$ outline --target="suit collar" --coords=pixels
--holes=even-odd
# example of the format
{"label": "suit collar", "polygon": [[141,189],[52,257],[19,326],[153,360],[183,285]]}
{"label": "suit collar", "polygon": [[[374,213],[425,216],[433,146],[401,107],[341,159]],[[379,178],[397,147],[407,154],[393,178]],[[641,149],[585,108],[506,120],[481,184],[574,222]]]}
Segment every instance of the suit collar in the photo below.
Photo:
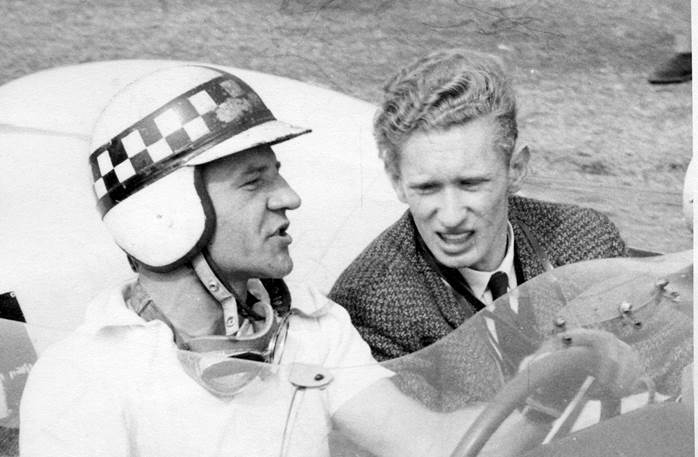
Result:
{"label": "suit collar", "polygon": [[543,262],[526,233],[524,223],[515,207],[509,206],[509,218],[514,234],[515,257],[516,256],[515,264],[517,268],[517,275],[520,283],[528,280],[543,273],[545,269]]}

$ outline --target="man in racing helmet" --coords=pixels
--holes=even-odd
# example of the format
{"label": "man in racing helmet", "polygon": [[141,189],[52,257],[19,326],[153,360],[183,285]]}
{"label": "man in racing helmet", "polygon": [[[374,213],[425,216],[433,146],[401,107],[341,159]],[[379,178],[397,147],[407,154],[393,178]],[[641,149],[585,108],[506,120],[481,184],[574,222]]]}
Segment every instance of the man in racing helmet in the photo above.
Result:
{"label": "man in racing helmet", "polygon": [[[376,363],[343,309],[309,287],[288,286],[280,279],[292,270],[286,211],[296,209],[301,201],[281,175],[272,145],[309,131],[276,120],[255,92],[240,78],[215,68],[189,65],[165,68],[131,83],[113,98],[96,123],[90,157],[95,192],[103,221],[138,273],[137,279],[96,299],[87,308],[85,322],[74,334],[45,352],[32,371],[23,397],[20,448],[25,456],[93,456],[326,455],[330,423],[376,455],[447,455],[479,410],[466,408],[448,415],[433,413],[402,394],[387,378],[393,374]],[[531,433],[542,430],[538,424],[519,418]],[[331,371],[326,367],[364,367]]]}
{"label": "man in racing helmet", "polygon": [[[95,126],[90,160],[99,210],[106,225],[139,274],[139,280],[128,302],[134,311],[148,320],[164,315],[169,319],[177,342],[217,332],[221,322],[226,336],[239,335],[241,325],[249,331],[256,313],[246,305],[248,293],[261,299],[271,287],[277,300],[283,300],[284,284],[270,280],[266,288],[256,278],[280,278],[289,273],[293,266],[288,249],[291,239],[286,230],[289,224],[284,212],[298,208],[301,200],[281,176],[271,145],[309,132],[277,120],[250,87],[234,76],[207,67],[188,66],[162,72],[134,83],[111,102]],[[174,274],[188,293],[170,296]],[[190,298],[195,293],[196,310],[177,302]],[[136,305],[133,297],[141,298],[165,293],[162,300],[143,299]]]}

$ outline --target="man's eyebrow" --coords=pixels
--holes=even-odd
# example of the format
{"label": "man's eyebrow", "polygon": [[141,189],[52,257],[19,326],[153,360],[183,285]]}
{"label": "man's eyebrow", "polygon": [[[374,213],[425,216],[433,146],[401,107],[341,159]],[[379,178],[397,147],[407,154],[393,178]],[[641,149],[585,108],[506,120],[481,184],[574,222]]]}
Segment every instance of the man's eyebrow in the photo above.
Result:
{"label": "man's eyebrow", "polygon": [[458,180],[463,181],[461,182],[476,183],[485,182],[494,179],[494,175],[492,174],[483,174],[483,175],[467,177],[463,177]]}
{"label": "man's eyebrow", "polygon": [[260,165],[251,165],[244,169],[240,174],[244,176],[262,173],[266,170],[268,169],[268,164],[262,164]]}
{"label": "man's eyebrow", "polygon": [[[241,173],[243,176],[262,173],[270,168],[269,164],[265,163],[265,164],[256,165],[254,164],[250,165],[245,169]],[[276,161],[273,166],[277,171],[280,169],[281,165],[280,161]]]}
{"label": "man's eyebrow", "polygon": [[438,181],[430,179],[416,179],[408,183],[408,187],[411,188],[416,188],[428,186],[434,186],[438,184]]}

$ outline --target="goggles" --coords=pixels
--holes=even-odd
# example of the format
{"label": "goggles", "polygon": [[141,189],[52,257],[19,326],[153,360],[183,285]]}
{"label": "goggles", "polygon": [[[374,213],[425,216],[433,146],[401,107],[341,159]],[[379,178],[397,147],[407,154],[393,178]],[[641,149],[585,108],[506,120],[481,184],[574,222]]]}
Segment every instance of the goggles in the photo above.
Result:
{"label": "goggles", "polygon": [[254,315],[263,315],[263,321],[259,322],[246,318],[235,335],[227,336],[218,335],[192,338],[182,345],[184,350],[178,352],[179,360],[188,375],[213,394],[224,397],[231,397],[237,394],[256,379],[263,379],[271,372],[269,364],[278,365],[283,354],[287,336],[289,323],[292,312],[288,312],[282,318],[277,314],[268,302],[257,302],[254,306]]}

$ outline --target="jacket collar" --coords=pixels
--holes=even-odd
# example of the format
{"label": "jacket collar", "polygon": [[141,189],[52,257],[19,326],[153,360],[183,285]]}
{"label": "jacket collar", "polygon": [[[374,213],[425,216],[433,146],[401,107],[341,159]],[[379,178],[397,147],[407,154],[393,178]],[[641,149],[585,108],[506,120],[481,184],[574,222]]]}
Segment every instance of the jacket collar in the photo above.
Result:
{"label": "jacket collar", "polygon": [[[515,205],[513,205],[510,198],[509,211],[508,217],[514,233],[515,259],[515,265],[517,269],[517,276],[519,276],[519,284],[541,274],[545,271],[545,267],[541,258],[542,253],[538,253],[531,240],[527,235],[525,226],[521,216]],[[530,235],[535,236],[535,234]]]}

